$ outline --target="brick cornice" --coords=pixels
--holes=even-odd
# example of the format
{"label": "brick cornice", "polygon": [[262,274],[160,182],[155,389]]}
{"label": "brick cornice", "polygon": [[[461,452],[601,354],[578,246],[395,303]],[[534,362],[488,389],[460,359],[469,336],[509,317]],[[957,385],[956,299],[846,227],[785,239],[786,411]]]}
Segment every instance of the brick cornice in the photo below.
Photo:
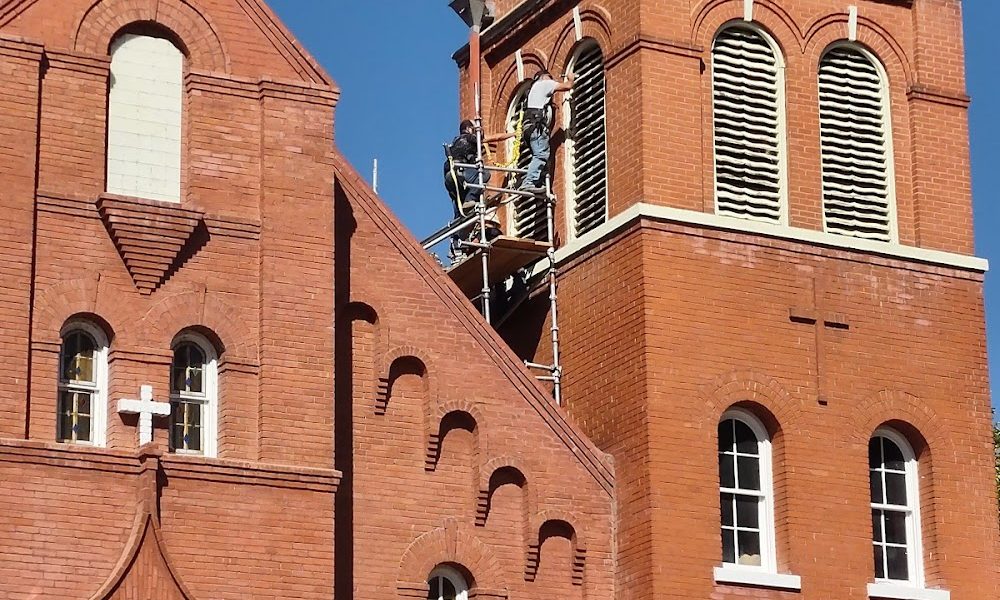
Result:
{"label": "brick cornice", "polygon": [[613,245],[614,241],[640,228],[665,230],[681,234],[733,241],[746,245],[777,247],[796,253],[815,255],[942,276],[982,281],[989,266],[987,261],[975,257],[934,250],[862,240],[811,230],[773,225],[693,211],[640,203],[617,215],[600,227],[557,251],[556,260],[564,272]]}
{"label": "brick cornice", "polygon": [[75,52],[46,50],[45,55],[49,68],[67,70],[100,78],[106,78],[110,76],[110,58]]}
{"label": "brick cornice", "polygon": [[21,440],[0,440],[0,462],[7,462],[49,466],[75,469],[92,470],[137,475],[142,471],[138,455],[133,452],[122,451],[74,445]]}
{"label": "brick cornice", "polygon": [[262,79],[260,83],[260,92],[261,98],[277,98],[303,102],[331,107],[335,106],[339,98],[339,91],[330,87],[320,86],[313,86],[295,82],[267,79]]}
{"label": "brick cornice", "polygon": [[618,49],[610,53],[605,66],[609,69],[641,50],[648,50],[688,58],[700,60],[704,52],[703,48],[682,42],[659,37],[640,34]]}
{"label": "brick cornice", "polygon": [[[261,486],[332,493],[336,490],[342,475],[338,470],[268,464],[228,459],[213,459],[165,454],[159,459],[166,474],[177,479],[191,479],[247,486]],[[0,462],[16,463],[137,475],[143,472],[143,458],[148,453],[145,448],[137,452],[75,445],[23,440],[0,439]]]}
{"label": "brick cornice", "polygon": [[331,107],[336,106],[340,92],[333,86],[267,78],[257,80],[234,76],[228,74],[199,71],[190,71],[185,77],[186,90],[259,100],[266,98],[279,98]]}
{"label": "brick cornice", "polygon": [[18,37],[0,35],[0,56],[21,59],[36,62],[41,62],[44,51],[44,46],[40,44]]}
{"label": "brick cornice", "polygon": [[39,190],[36,195],[36,207],[41,212],[67,215],[77,218],[96,219],[100,218],[95,201],[92,197],[88,197],[44,190]]}
{"label": "brick cornice", "polygon": [[338,470],[256,463],[248,461],[225,459],[213,459],[175,455],[164,455],[161,460],[164,471],[169,478],[196,480],[252,486],[261,486],[332,493],[336,491],[342,475]]}
{"label": "brick cornice", "polygon": [[919,85],[914,85],[908,91],[908,99],[912,101],[916,100],[956,107],[961,108],[968,108],[971,103],[971,98],[967,95],[963,93],[957,93],[941,90]]}
{"label": "brick cornice", "polygon": [[207,214],[203,219],[210,234],[241,239],[251,239],[255,240],[260,238],[261,228],[261,223],[256,220],[243,219],[229,215]]}

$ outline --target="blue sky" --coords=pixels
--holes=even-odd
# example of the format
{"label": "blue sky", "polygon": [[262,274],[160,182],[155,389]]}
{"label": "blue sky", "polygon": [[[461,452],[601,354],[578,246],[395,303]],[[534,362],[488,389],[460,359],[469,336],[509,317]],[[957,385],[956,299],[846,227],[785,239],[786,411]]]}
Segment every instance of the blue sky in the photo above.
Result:
{"label": "blue sky", "polygon": [[[441,190],[442,143],[451,139],[457,126],[457,74],[451,55],[469,35],[463,23],[448,9],[446,0],[269,0],[270,4],[306,48],[326,67],[344,92],[337,113],[337,138],[339,146],[360,172],[370,177],[373,158],[379,158],[380,193],[404,223],[420,237],[434,231],[450,217],[450,208]],[[1000,85],[996,78],[996,23],[1000,21],[1000,3],[995,0],[964,1],[969,90],[974,100],[971,115],[977,255],[987,258],[1000,270],[1000,211],[995,192],[1000,182]],[[987,309],[992,367],[1000,367],[1000,290],[992,274],[987,279]]]}

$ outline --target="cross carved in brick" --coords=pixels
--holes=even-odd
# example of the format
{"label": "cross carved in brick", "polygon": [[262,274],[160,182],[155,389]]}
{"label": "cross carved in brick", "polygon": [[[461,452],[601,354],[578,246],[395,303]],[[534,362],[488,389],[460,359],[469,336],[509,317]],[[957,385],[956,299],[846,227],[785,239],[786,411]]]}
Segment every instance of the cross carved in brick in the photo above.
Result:
{"label": "cross carved in brick", "polygon": [[822,309],[824,298],[824,291],[818,280],[814,278],[812,286],[812,308],[792,307],[789,311],[790,320],[794,323],[813,326],[815,337],[816,385],[819,403],[825,406],[828,402],[824,394],[825,351],[828,331],[849,331],[851,327],[846,315],[838,313],[827,312]]}

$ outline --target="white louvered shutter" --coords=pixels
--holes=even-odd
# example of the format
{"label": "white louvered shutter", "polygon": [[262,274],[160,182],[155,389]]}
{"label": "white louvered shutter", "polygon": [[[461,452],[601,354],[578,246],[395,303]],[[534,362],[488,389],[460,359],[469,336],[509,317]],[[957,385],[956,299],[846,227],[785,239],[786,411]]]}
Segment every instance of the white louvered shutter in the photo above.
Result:
{"label": "white louvered shutter", "polygon": [[785,182],[781,137],[783,129],[783,95],[781,66],[771,44],[757,31],[744,27],[730,27],[719,34],[713,47],[713,112],[717,210],[719,214],[778,223],[782,221],[784,212]]}
{"label": "white louvered shutter", "polygon": [[[543,199],[517,196],[512,203],[513,210],[514,232],[516,237],[548,242],[547,217],[547,212],[545,203]],[[512,102],[508,118],[508,132],[515,132],[522,111],[525,107],[527,98],[527,92],[531,84],[529,83],[517,91]],[[531,159],[531,150],[524,138],[516,168],[521,169],[527,169]],[[511,145],[522,143],[522,140],[512,140]],[[519,175],[516,179],[519,184],[523,176]]]}
{"label": "white louvered shutter", "polygon": [[607,183],[605,69],[603,53],[597,43],[589,42],[577,54],[573,68],[576,75],[571,101],[573,141],[572,145],[573,191],[575,210],[575,233],[580,236],[607,222]]}
{"label": "white louvered shutter", "polygon": [[819,86],[824,215],[827,232],[881,241],[891,241],[893,228],[891,172],[888,139],[888,112],[885,102],[882,76],[871,60],[859,50],[848,47],[836,47],[822,58],[819,70]]}

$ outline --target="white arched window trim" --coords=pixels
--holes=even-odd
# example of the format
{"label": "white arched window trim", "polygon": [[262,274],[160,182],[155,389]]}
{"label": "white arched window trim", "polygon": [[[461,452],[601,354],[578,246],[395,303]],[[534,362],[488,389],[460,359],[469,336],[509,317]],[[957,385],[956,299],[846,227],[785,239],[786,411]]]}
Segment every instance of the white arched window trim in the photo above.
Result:
{"label": "white arched window trim", "polygon": [[[469,586],[464,576],[454,568],[442,565],[434,569],[428,578],[428,582],[431,587],[431,591],[434,591],[435,580],[441,579],[449,581],[456,591],[455,600],[468,600],[469,596]],[[432,600],[448,600],[441,593],[440,595]]]}
{"label": "white arched window trim", "polygon": [[[564,144],[565,152],[564,156],[566,223],[568,240],[572,241],[599,227],[595,227],[584,233],[577,232],[576,166],[575,143],[572,136],[567,135]],[[576,64],[580,56],[586,51],[596,46],[601,52],[604,63],[605,90],[603,112],[605,122],[604,139],[603,143],[605,155],[604,164],[604,215],[602,223],[607,223],[610,217],[608,164],[606,156],[607,150],[607,120],[608,116],[607,105],[607,66],[603,48],[598,41],[592,38],[585,38],[576,45],[567,64],[566,71],[576,73]],[[572,125],[573,115],[572,104],[574,92],[572,90],[564,94],[562,104],[563,126],[565,131],[569,131]]]}
{"label": "white arched window trim", "polygon": [[[821,63],[828,53],[838,48],[849,48],[860,53],[871,62],[880,77],[882,98],[884,106],[883,125],[885,133],[885,148],[887,160],[886,175],[887,179],[890,244],[899,245],[898,217],[893,124],[892,119],[893,112],[890,79],[882,61],[866,47],[856,42],[841,40],[830,45],[821,55]],[[824,232],[836,235],[841,235],[830,231],[827,221],[827,216],[824,203],[822,212]],[[822,143],[821,145],[821,172],[822,170]]]}
{"label": "white arched window trim", "polygon": [[[218,354],[214,346],[204,335],[191,331],[184,331],[173,340],[172,350],[185,343],[195,344],[205,355],[204,374],[204,410],[202,416],[202,451],[192,453],[214,458],[218,456],[218,423],[219,401],[218,364]],[[182,395],[173,392],[171,383],[171,390],[170,401],[174,402],[181,399]],[[173,364],[171,364],[171,382],[173,377]],[[177,453],[185,453],[178,449]]]}
{"label": "white arched window trim", "polygon": [[[740,408],[731,408],[723,414],[719,422],[723,423],[730,420],[735,420],[741,422],[749,427],[757,439],[757,447],[759,458],[760,496],[762,500],[757,508],[760,527],[761,566],[740,565],[728,563],[723,566],[728,569],[744,569],[776,573],[777,569],[774,518],[774,494],[773,485],[772,446],[769,434],[761,421],[750,411]],[[747,490],[721,487],[720,481],[720,492],[725,493],[745,494]]]}
{"label": "white arched window trim", "polygon": [[[91,442],[66,442],[105,448],[107,444],[108,386],[108,364],[109,342],[108,337],[102,328],[85,319],[73,319],[65,324],[60,333],[61,340],[59,361],[58,388],[60,393],[66,390],[91,392]],[[66,336],[78,331],[87,334],[95,342],[96,350],[94,357],[94,383],[90,385],[80,385],[65,380],[62,374],[63,362],[63,352]],[[57,409],[56,426],[58,431],[59,410]]]}
{"label": "white arched window trim", "polygon": [[[713,111],[715,100],[714,50],[718,37],[729,29],[740,28],[749,30],[761,36],[771,49],[776,60],[778,97],[777,106],[777,139],[779,179],[779,224],[787,226],[789,222],[788,172],[786,74],[786,62],[782,50],[771,34],[754,22],[739,20],[733,20],[720,27],[713,39],[712,63],[713,69],[711,74]],[[715,214],[720,214],[718,186],[718,163],[715,146],[718,135],[714,116],[712,120],[712,132],[713,154],[712,160],[713,176],[713,200]],[[774,222],[767,219],[754,219],[766,222]]]}
{"label": "white arched window trim", "polygon": [[[909,579],[905,580],[882,578],[876,578],[875,589],[902,585],[920,588],[925,586],[920,511],[919,466],[913,447],[906,438],[894,429],[883,427],[875,431],[871,439],[885,438],[895,444],[902,451],[905,468],[907,503],[907,514],[906,525]],[[883,505],[871,503],[872,510],[886,508],[898,510],[898,506]]]}

